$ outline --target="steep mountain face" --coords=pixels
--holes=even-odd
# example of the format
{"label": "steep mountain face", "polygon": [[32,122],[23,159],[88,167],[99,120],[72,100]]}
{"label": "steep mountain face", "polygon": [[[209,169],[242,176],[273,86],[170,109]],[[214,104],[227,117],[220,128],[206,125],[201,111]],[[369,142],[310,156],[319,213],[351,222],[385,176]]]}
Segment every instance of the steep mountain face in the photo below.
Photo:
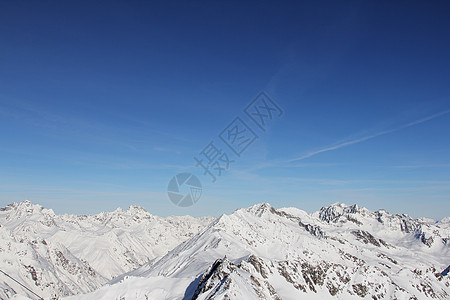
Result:
{"label": "steep mountain face", "polygon": [[296,208],[275,209],[268,204],[263,203],[223,216],[152,264],[148,264],[118,278],[93,293],[75,296],[69,299],[192,299],[196,300],[211,299],[324,299],[328,298],[347,299],[450,299],[450,278],[439,274],[450,264],[450,233],[447,227],[428,219],[413,219],[406,215],[393,215],[383,210],[373,212],[355,205],[333,204],[311,215]]}
{"label": "steep mountain face", "polygon": [[[57,215],[51,210],[25,201],[19,204],[14,203],[0,209],[0,269],[23,283],[39,295],[47,298],[64,296],[93,291],[119,275],[132,270],[144,264],[151,264],[151,260],[165,254],[181,242],[191,237],[214,219],[210,218],[194,218],[189,216],[160,218],[152,215],[140,207],[132,206],[126,210],[117,209],[113,212],[105,212],[95,215]],[[33,299],[37,297],[1,273],[0,276],[0,299],[10,298],[16,293],[28,295]]]}

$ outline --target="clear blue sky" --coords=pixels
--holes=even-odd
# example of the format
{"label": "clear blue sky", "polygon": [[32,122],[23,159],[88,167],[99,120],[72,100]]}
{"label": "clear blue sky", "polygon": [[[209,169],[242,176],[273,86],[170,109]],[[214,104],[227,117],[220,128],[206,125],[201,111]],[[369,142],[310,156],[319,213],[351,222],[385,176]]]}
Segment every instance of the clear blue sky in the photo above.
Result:
{"label": "clear blue sky", "polygon": [[[240,1],[201,2],[85,1],[4,1],[0,8],[0,205],[27,200],[52,208],[59,213],[92,213],[138,204],[157,215],[216,215],[264,201],[276,206],[295,206],[311,212],[334,202],[357,203],[372,209],[384,208],[392,212],[439,218],[450,215],[450,18],[450,5],[445,2],[410,1],[399,4],[377,1],[308,1],[302,4],[259,1],[244,3]],[[283,108],[284,116],[272,121],[266,133],[258,132],[259,138],[212,184],[192,159],[237,116],[242,116],[242,109],[263,89]],[[198,176],[204,187],[202,198],[192,208],[178,208],[168,200],[166,192],[168,179],[180,172],[192,172]]]}

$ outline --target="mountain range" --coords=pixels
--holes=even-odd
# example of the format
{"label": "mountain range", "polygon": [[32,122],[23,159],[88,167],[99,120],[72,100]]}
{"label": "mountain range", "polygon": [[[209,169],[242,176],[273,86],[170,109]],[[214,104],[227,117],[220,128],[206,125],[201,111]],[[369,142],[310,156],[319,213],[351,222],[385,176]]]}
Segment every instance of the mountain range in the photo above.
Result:
{"label": "mountain range", "polygon": [[[138,207],[90,216],[56,215],[52,211],[26,201],[9,205],[0,210],[0,268],[26,284],[39,295],[48,298],[63,298],[68,300],[133,299],[328,299],[450,299],[450,278],[442,272],[450,265],[450,217],[437,221],[426,218],[415,219],[405,214],[392,214],[384,210],[371,211],[357,205],[333,204],[311,214],[294,207],[276,209],[269,204],[263,203],[215,218],[172,217],[159,218]],[[5,299],[18,293],[36,300],[35,296],[0,274],[0,297]]]}
{"label": "mountain range", "polygon": [[[55,298],[93,291],[120,275],[137,268],[164,254],[205,227],[213,218],[195,218],[188,216],[180,216],[163,218],[151,215],[143,207],[131,206],[126,210],[118,209],[112,212],[104,212],[94,215],[57,215],[51,210],[27,201],[12,204],[0,209],[0,269],[26,285],[43,298]],[[7,299],[17,293],[27,295],[33,299],[37,298],[3,274],[0,274],[0,299]]]}

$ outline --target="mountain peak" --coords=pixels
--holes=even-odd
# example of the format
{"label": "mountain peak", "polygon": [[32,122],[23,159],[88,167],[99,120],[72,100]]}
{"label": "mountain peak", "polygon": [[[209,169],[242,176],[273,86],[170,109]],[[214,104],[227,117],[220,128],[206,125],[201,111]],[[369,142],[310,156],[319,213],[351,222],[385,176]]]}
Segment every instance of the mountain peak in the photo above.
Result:
{"label": "mountain peak", "polygon": [[126,212],[135,214],[136,213],[148,213],[148,212],[144,207],[135,205],[131,205],[126,211]]}
{"label": "mountain peak", "polygon": [[263,215],[264,213],[268,212],[272,212],[272,213],[276,211],[269,203],[263,202],[252,206],[245,210],[259,217]]}
{"label": "mountain peak", "polygon": [[42,207],[42,206],[38,204],[34,204],[30,201],[28,200],[24,200],[24,201],[17,203],[15,202],[11,204],[17,207]]}
{"label": "mountain peak", "polygon": [[23,201],[18,203],[14,202],[1,209],[3,211],[14,211],[17,217],[20,217],[25,215],[29,215],[33,214],[40,213],[51,215],[55,214],[52,209],[47,209],[42,206],[38,204],[34,204],[30,201],[29,200],[25,200]]}
{"label": "mountain peak", "polygon": [[322,207],[318,213],[318,217],[324,221],[329,222],[330,222],[338,218],[343,215],[348,214],[353,214],[361,212],[367,209],[359,207],[357,204],[351,205],[344,204],[344,203],[337,202],[326,207]]}

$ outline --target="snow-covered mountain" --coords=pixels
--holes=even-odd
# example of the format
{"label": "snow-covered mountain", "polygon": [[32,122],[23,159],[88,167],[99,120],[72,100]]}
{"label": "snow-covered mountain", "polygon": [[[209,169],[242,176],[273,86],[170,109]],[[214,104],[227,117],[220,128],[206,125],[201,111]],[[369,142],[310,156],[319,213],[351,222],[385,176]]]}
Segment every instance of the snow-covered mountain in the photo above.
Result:
{"label": "snow-covered mountain", "polygon": [[[50,209],[25,201],[20,203],[14,203],[0,209],[0,269],[22,282],[33,291],[47,299],[93,291],[117,276],[135,269],[144,264],[151,264],[151,260],[163,255],[183,241],[191,237],[211,222],[213,218],[195,218],[187,216],[160,218],[151,214],[141,207],[132,206],[126,210],[118,209],[113,212],[105,212],[95,215],[57,215]],[[33,299],[37,298],[4,274],[0,274],[0,299],[7,299],[17,293],[27,295]]]}
{"label": "snow-covered mountain", "polygon": [[394,215],[382,210],[373,212],[355,205],[351,206],[337,203],[310,214],[296,208],[275,209],[268,204],[264,203],[236,211],[230,215],[224,215],[156,261],[145,265],[120,277],[92,293],[70,297],[69,300],[112,299],[180,299],[189,300],[218,299],[426,299],[450,299],[450,278],[440,274],[450,263],[450,234],[447,218],[439,222],[428,219],[414,219],[406,215]]}

